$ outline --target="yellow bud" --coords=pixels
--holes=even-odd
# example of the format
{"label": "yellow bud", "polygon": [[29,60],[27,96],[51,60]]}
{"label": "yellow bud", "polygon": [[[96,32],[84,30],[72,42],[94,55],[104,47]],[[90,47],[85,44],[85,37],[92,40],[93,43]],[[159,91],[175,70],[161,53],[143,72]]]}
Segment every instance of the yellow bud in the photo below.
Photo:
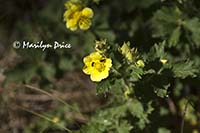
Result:
{"label": "yellow bud", "polygon": [[130,43],[128,42],[129,43],[124,43],[120,49],[120,51],[122,54],[123,55],[130,61],[133,61],[133,54],[136,50],[133,48],[134,49],[130,49]]}
{"label": "yellow bud", "polygon": [[160,59],[160,61],[162,64],[166,64],[168,60],[164,59]]}
{"label": "yellow bud", "polygon": [[142,69],[145,65],[143,61],[144,60],[138,60],[136,63],[136,64],[138,67],[142,67]]}

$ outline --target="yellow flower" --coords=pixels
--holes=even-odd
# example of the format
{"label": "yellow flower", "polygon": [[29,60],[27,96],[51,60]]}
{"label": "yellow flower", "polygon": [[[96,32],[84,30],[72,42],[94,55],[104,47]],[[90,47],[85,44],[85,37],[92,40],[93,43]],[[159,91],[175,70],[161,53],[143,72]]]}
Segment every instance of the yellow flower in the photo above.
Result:
{"label": "yellow flower", "polygon": [[166,64],[167,62],[167,60],[165,59],[160,59],[160,61],[162,64]]}
{"label": "yellow flower", "polygon": [[121,51],[122,55],[126,56],[124,57],[126,58],[130,61],[133,61],[136,57],[137,49],[133,48],[131,50],[130,45],[130,43],[128,42],[129,43],[124,43],[120,49],[120,53]]}
{"label": "yellow flower", "polygon": [[103,79],[107,78],[109,75],[109,71],[112,65],[112,60],[108,58],[105,57],[98,52],[94,52],[84,58],[83,61],[85,65],[83,68],[83,72],[86,74],[90,75],[91,80],[94,81],[98,82],[102,80]]}
{"label": "yellow flower", "polygon": [[66,27],[73,31],[77,30],[77,29],[79,25],[80,29],[85,30],[89,29],[89,28],[91,25],[92,24],[91,19],[92,18],[94,14],[92,9],[87,7],[83,8],[81,5],[70,2],[66,2],[65,6],[67,10],[65,11],[64,16],[64,20],[66,23]]}
{"label": "yellow flower", "polygon": [[138,67],[142,67],[142,69],[145,65],[143,61],[144,60],[138,60],[136,63],[136,64]]}

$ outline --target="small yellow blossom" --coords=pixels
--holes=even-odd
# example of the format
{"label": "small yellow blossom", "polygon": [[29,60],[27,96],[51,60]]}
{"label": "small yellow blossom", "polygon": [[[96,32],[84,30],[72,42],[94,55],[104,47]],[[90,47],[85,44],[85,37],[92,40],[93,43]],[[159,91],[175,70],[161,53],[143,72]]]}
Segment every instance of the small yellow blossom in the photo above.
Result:
{"label": "small yellow blossom", "polygon": [[130,43],[128,42],[129,43],[124,43],[120,49],[120,53],[121,51],[122,55],[126,56],[124,57],[126,58],[130,61],[133,61],[136,57],[137,49],[133,48],[131,50],[130,45]]}
{"label": "small yellow blossom", "polygon": [[52,121],[55,123],[57,123],[61,120],[57,117],[54,117]]}
{"label": "small yellow blossom", "polygon": [[145,65],[143,61],[144,60],[138,60],[136,63],[137,66],[143,68]]}
{"label": "small yellow blossom", "polygon": [[165,59],[160,59],[160,61],[162,64],[166,64],[167,62],[167,60]]}
{"label": "small yellow blossom", "polygon": [[94,81],[99,82],[103,79],[107,78],[109,75],[109,71],[112,65],[112,60],[109,58],[107,58],[102,55],[98,52],[94,52],[84,58],[83,61],[85,65],[83,68],[83,72],[86,74],[90,75],[91,80]]}
{"label": "small yellow blossom", "polygon": [[67,9],[64,14],[64,20],[66,23],[66,27],[73,31],[77,30],[78,26],[79,26],[80,29],[85,30],[89,29],[89,28],[91,25],[92,24],[91,19],[92,18],[94,14],[92,9],[87,7],[83,8],[81,5],[70,2],[66,2],[65,5],[66,9]]}

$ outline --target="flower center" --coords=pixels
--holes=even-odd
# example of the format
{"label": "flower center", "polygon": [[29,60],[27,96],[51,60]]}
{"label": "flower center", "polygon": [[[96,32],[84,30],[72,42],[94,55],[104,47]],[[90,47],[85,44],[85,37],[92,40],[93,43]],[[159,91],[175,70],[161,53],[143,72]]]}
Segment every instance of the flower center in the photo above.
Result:
{"label": "flower center", "polygon": [[101,59],[101,60],[94,62],[92,62],[91,66],[92,64],[92,68],[93,66],[97,71],[101,72],[105,70],[105,65],[104,64],[106,60],[105,59]]}

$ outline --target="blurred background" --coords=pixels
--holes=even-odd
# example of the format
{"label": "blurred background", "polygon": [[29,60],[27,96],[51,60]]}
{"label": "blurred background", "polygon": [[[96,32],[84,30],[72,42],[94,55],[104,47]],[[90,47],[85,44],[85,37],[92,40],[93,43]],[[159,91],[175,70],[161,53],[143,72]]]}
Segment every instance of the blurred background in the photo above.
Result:
{"label": "blurred background", "polygon": [[[87,0],[88,6],[92,8],[94,12],[93,24],[89,30],[85,31],[78,30],[74,32],[67,29],[63,20],[63,14],[65,10],[64,4],[67,0],[0,0],[0,119],[0,133],[37,133],[41,132],[52,133],[59,133],[66,132],[62,127],[66,127],[72,130],[79,130],[81,126],[87,123],[92,115],[106,103],[107,96],[97,96],[94,83],[90,81],[89,77],[83,74],[82,69],[83,65],[82,61],[83,57],[94,51],[94,39],[105,38],[112,44],[118,43],[121,44],[125,41],[130,41],[133,46],[138,48],[139,52],[143,53],[147,52],[154,43],[165,40],[170,43],[168,49],[170,54],[174,56],[174,60],[185,58],[193,60],[197,66],[200,64],[199,58],[200,38],[200,4],[199,0],[122,0],[124,1]],[[172,99],[168,99],[162,110],[163,115],[170,111],[170,114],[161,118],[167,121],[164,124],[171,129],[176,129],[176,124],[181,122],[180,114],[176,113],[180,111],[179,104],[183,107],[185,103],[180,100],[187,95],[191,95],[195,102],[196,111],[191,111],[189,120],[186,124],[187,129],[185,133],[192,133],[193,129],[198,129],[199,113],[200,105],[198,99],[200,94],[199,87],[199,73],[195,80],[188,79],[179,81],[173,81],[175,89],[171,88],[171,93]],[[13,48],[13,41],[23,41],[36,42],[41,41],[52,44],[56,41],[61,42],[65,42],[71,44],[72,48],[68,49],[47,49],[43,51],[40,49],[17,49]],[[41,113],[47,117],[40,116]],[[59,125],[55,124],[59,122]]]}

